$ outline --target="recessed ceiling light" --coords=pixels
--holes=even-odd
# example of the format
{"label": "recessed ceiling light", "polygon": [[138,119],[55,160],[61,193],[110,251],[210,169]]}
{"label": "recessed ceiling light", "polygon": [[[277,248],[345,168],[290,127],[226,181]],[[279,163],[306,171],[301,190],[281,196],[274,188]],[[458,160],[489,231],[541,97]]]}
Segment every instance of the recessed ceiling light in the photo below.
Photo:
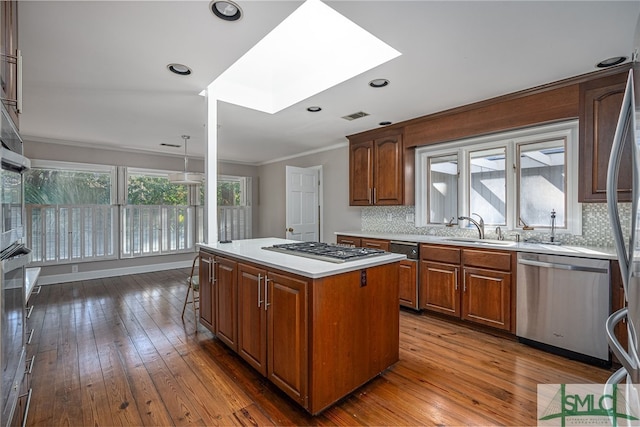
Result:
{"label": "recessed ceiling light", "polygon": [[242,11],[238,5],[232,1],[228,0],[215,0],[210,3],[210,9],[215,16],[221,19],[228,21],[235,21],[239,20],[242,16]]}
{"label": "recessed ceiling light", "polygon": [[312,112],[318,112],[322,110],[322,108],[318,106],[312,106],[307,108],[307,111]]}
{"label": "recessed ceiling light", "polygon": [[378,124],[381,126],[385,126],[390,125],[393,123],[390,121],[383,121]]}
{"label": "recessed ceiling light", "polygon": [[380,88],[389,85],[389,80],[385,79],[375,79],[369,82],[369,86],[376,88]]}
{"label": "recessed ceiling light", "polygon": [[175,63],[167,64],[167,68],[173,73],[180,75],[187,76],[185,75],[190,75],[192,72],[190,68],[182,64]]}
{"label": "recessed ceiling light", "polygon": [[618,57],[613,57],[603,60],[596,64],[596,67],[601,68],[605,68],[617,65],[623,63],[628,58],[625,56],[616,56]]}

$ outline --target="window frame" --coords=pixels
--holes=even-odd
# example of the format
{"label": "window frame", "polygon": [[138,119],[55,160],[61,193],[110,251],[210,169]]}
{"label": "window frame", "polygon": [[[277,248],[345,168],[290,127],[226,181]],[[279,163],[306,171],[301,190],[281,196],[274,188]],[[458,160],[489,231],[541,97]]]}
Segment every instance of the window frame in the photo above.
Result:
{"label": "window frame", "polygon": [[[517,180],[520,173],[519,161],[516,157],[518,147],[545,140],[565,139],[565,185],[566,223],[564,227],[557,227],[558,232],[582,235],[582,207],[578,200],[578,119],[545,125],[541,125],[527,128],[418,147],[416,150],[415,227],[445,227],[444,223],[430,222],[429,199],[430,180],[429,169],[429,158],[458,153],[458,215],[470,216],[470,153],[504,146],[506,151],[505,160],[505,183],[506,187],[505,200],[506,208],[505,217],[507,230],[523,231],[523,226],[517,217],[520,191]],[[547,231],[550,226],[537,226],[536,229]]]}

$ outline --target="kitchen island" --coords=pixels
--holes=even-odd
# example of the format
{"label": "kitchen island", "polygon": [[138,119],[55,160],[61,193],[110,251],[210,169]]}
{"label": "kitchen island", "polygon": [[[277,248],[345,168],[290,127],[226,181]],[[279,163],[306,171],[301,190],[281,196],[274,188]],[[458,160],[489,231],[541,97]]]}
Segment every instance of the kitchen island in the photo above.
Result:
{"label": "kitchen island", "polygon": [[248,363],[312,414],[316,414],[370,380],[399,360],[398,266],[404,255],[386,254],[340,263],[334,263],[271,251],[262,248],[293,241],[269,238],[200,245],[200,322]]}

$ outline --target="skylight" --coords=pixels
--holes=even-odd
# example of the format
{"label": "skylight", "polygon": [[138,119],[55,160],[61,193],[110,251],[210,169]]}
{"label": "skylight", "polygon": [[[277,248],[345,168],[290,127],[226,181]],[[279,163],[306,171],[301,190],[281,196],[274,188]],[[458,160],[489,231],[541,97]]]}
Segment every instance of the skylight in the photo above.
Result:
{"label": "skylight", "polygon": [[397,57],[402,54],[323,3],[319,0],[307,0],[236,62],[218,77],[209,87],[209,93],[219,100],[273,114],[292,105]]}

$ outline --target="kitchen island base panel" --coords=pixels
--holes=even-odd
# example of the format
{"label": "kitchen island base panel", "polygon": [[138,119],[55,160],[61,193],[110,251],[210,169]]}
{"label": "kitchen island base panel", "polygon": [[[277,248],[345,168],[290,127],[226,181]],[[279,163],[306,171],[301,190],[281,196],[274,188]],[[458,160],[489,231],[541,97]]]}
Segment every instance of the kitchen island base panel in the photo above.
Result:
{"label": "kitchen island base panel", "polygon": [[310,379],[311,400],[309,411],[316,414],[378,375],[399,360],[399,305],[392,303],[398,299],[398,284],[399,264],[395,263],[316,280],[313,284],[310,303],[311,307],[311,330]]}
{"label": "kitchen island base panel", "polygon": [[[235,257],[229,251],[202,246],[201,254],[238,261],[237,280],[225,279],[240,288],[237,301],[238,329],[238,348],[229,347],[311,414],[316,415],[380,374],[399,360],[399,290],[398,285],[399,259],[389,259],[381,265],[379,256],[370,266],[359,264],[351,269],[320,277],[306,277]],[[263,319],[257,324],[250,320]],[[216,280],[225,280],[221,274]],[[263,343],[257,347],[251,343]]]}

